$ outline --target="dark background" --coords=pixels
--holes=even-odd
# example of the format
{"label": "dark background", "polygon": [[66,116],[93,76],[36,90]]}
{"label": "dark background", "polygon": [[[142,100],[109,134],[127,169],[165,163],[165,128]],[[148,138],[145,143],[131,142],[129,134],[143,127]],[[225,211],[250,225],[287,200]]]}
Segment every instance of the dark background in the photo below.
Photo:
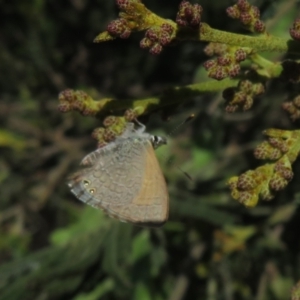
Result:
{"label": "dark background", "polygon": [[[96,143],[90,135],[94,128],[101,126],[101,121],[74,113],[62,114],[57,109],[59,92],[67,88],[80,89],[97,99],[112,96],[121,99],[140,98],[161,93],[168,86],[181,86],[207,80],[202,64],[207,59],[203,52],[204,42],[185,42],[169,48],[156,58],[138,47],[143,33],[132,34],[129,39],[97,44],[92,43],[95,36],[106,28],[107,23],[117,17],[118,11],[113,0],[25,1],[12,0],[0,3],[0,223],[0,299],[133,299],[137,300],[158,299],[289,299],[290,289],[300,277],[299,234],[299,162],[294,164],[294,179],[285,190],[277,194],[273,201],[261,203],[249,211],[233,200],[226,185],[228,178],[260,165],[253,157],[253,147],[263,140],[262,131],[267,128],[297,129],[300,123],[291,123],[280,107],[290,92],[297,92],[297,86],[289,85],[277,79],[268,83],[268,90],[249,112],[228,115],[224,111],[224,104],[220,94],[201,96],[183,104],[167,123],[158,114],[152,115],[147,123],[148,132],[166,136],[191,113],[197,115],[193,121],[179,128],[169,139],[169,145],[156,150],[168,184],[170,196],[170,219],[162,229],[143,229],[108,218],[102,212],[83,205],[73,197],[65,183],[67,176],[75,170],[83,156],[95,149]],[[261,10],[262,18],[272,33],[285,38],[298,9],[297,1],[253,1]],[[247,33],[237,22],[228,18],[224,10],[234,1],[200,1],[204,11],[203,20],[215,28],[234,32]],[[179,1],[144,1],[145,5],[162,17],[175,19]],[[267,59],[283,60],[281,53],[262,53]],[[194,180],[189,180],[177,167],[188,173]]]}

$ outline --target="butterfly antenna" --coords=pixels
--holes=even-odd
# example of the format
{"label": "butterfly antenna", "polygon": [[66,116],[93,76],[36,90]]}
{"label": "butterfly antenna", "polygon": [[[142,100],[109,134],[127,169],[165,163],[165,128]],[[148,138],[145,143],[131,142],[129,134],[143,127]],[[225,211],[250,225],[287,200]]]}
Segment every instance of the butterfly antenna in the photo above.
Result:
{"label": "butterfly antenna", "polygon": [[193,114],[192,114],[185,119],[185,120],[180,123],[168,134],[166,135],[169,136],[171,137],[182,125],[184,125],[190,121],[194,119],[195,115]]}
{"label": "butterfly antenna", "polygon": [[[183,125],[184,125],[194,119],[195,115],[196,114],[192,114],[188,116],[184,121],[180,123],[168,134],[166,135],[170,137]],[[186,172],[183,170],[178,166],[176,166],[178,170],[180,170],[189,180],[193,181],[192,177]],[[172,158],[171,159],[170,157],[169,162],[172,163]]]}

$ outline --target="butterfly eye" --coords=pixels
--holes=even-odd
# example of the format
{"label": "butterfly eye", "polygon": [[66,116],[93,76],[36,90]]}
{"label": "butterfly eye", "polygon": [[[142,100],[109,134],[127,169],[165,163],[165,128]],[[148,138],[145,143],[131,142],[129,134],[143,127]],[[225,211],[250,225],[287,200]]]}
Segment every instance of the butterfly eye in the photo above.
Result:
{"label": "butterfly eye", "polygon": [[85,180],[84,179],[83,183],[86,188],[90,183],[89,181]]}
{"label": "butterfly eye", "polygon": [[167,144],[167,142],[166,138],[158,136],[152,135],[154,136],[151,136],[150,140],[154,149],[155,149],[164,144]]}
{"label": "butterfly eye", "polygon": [[89,190],[90,194],[94,194],[95,193],[95,189],[91,189]]}

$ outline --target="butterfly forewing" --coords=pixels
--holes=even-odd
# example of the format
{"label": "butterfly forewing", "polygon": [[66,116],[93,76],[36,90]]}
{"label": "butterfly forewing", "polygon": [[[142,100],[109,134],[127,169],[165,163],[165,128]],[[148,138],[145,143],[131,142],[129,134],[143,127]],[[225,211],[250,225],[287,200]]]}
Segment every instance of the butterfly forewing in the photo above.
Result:
{"label": "butterfly forewing", "polygon": [[82,201],[96,208],[101,208],[111,216],[120,220],[137,224],[144,226],[160,226],[168,219],[168,194],[166,184],[154,151],[151,142],[147,139],[127,138],[125,139],[119,139],[117,143],[108,145],[108,148],[105,147],[97,150],[88,155],[83,159],[81,164],[87,167],[76,173],[71,177],[68,184],[73,194]]}

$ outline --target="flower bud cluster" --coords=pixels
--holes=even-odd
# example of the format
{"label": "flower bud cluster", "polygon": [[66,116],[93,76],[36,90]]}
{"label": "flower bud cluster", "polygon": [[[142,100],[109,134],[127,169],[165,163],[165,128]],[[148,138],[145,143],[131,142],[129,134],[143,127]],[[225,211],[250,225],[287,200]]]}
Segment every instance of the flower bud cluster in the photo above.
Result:
{"label": "flower bud cluster", "polygon": [[61,112],[77,111],[86,116],[93,116],[97,114],[98,110],[98,108],[93,106],[93,99],[88,96],[85,92],[81,91],[75,91],[71,89],[66,89],[59,94],[59,100],[60,104],[58,106],[58,110]]}
{"label": "flower bud cluster", "polygon": [[293,100],[288,102],[284,102],[282,105],[282,108],[289,113],[290,117],[293,121],[295,121],[300,118],[300,95],[299,95],[295,97],[294,98]]}
{"label": "flower bud cluster", "polygon": [[129,28],[129,24],[127,20],[122,18],[114,20],[113,20],[108,24],[107,29],[108,33],[114,37],[119,37],[123,39],[125,39],[129,37],[131,33],[131,29]]}
{"label": "flower bud cluster", "polygon": [[165,46],[169,45],[174,37],[174,27],[168,23],[165,23],[161,25],[163,26],[157,27],[152,27],[147,30],[145,34],[145,37],[141,40],[140,45],[141,48],[145,49],[149,48],[149,52],[152,54],[156,55],[160,54]]}
{"label": "flower bud cluster", "polygon": [[119,13],[120,18],[112,21],[108,24],[107,29],[108,34],[114,38],[119,37],[125,39],[129,37],[132,31],[138,27],[138,17],[140,8],[145,9],[140,0],[116,0],[116,4],[121,11],[120,15]]}
{"label": "flower bud cluster", "polygon": [[230,7],[228,7],[226,11],[229,17],[240,20],[242,24],[244,24],[251,32],[264,33],[265,31],[265,25],[260,19],[260,12],[258,8],[258,7],[251,5],[248,1],[244,0],[238,0],[236,4]]}
{"label": "flower bud cluster", "polygon": [[239,108],[245,111],[250,109],[252,106],[255,98],[265,92],[265,86],[260,82],[253,83],[252,81],[248,80],[240,80],[238,87],[234,88],[228,88],[223,91],[223,98],[227,101],[225,110],[230,113],[236,112]]}
{"label": "flower bud cluster", "polygon": [[129,7],[132,0],[116,0],[116,3],[120,10],[126,11]]}
{"label": "flower bud cluster", "polygon": [[103,122],[104,127],[102,127],[94,129],[93,134],[92,132],[92,137],[98,141],[98,148],[100,148],[104,146],[108,143],[112,141],[124,131],[126,127],[127,122],[125,118],[122,116],[115,116],[111,115],[106,117]]}
{"label": "flower bud cluster", "polygon": [[231,47],[225,44],[220,43],[216,43],[210,42],[204,49],[204,53],[208,56],[212,57],[213,56],[221,56],[225,54],[229,51],[230,48]]}
{"label": "flower bud cluster", "polygon": [[180,3],[179,8],[179,10],[176,17],[176,22],[179,26],[186,27],[199,28],[199,27],[201,20],[201,15],[203,11],[203,8],[198,4],[192,4],[188,1],[184,0]]}
{"label": "flower bud cluster", "polygon": [[208,76],[217,80],[221,80],[227,77],[234,78],[239,74],[240,70],[240,63],[247,58],[248,53],[249,49],[244,48],[230,47],[222,44],[216,43],[210,43],[204,50],[206,54],[211,56],[216,55],[219,57],[207,61],[203,63],[204,68],[208,71]]}
{"label": "flower bud cluster", "polygon": [[295,40],[300,41],[300,18],[296,19],[293,23],[292,27],[290,29],[290,33],[291,37]]}
{"label": "flower bud cluster", "polygon": [[274,196],[275,193],[285,188],[292,179],[293,177],[292,164],[296,159],[300,151],[300,147],[298,142],[300,135],[300,131],[289,131],[274,129],[267,129],[264,133],[268,138],[268,140],[258,145],[254,152],[255,157],[259,159],[269,159],[271,162],[257,168],[257,169],[248,171],[239,176],[236,176],[229,179],[228,184],[231,190],[232,197],[248,207],[252,207],[256,205],[259,199],[266,200],[271,200]]}

